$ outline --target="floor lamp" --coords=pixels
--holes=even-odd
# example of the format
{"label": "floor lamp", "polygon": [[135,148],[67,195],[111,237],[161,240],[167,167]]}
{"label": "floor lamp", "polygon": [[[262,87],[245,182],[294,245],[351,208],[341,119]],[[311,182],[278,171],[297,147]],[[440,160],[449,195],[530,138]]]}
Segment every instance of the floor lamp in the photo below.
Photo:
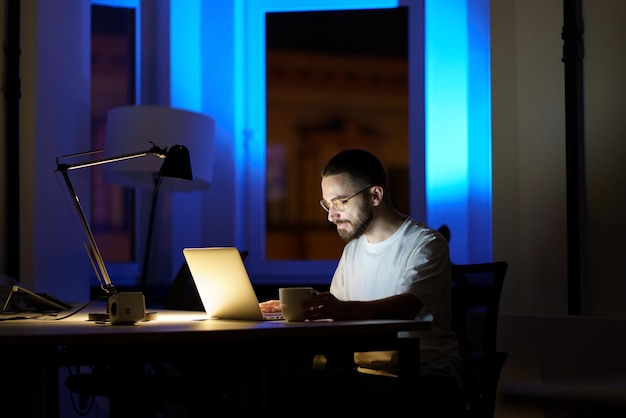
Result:
{"label": "floor lamp", "polygon": [[147,282],[147,271],[149,263],[157,202],[159,191],[186,192],[197,191],[209,188],[212,181],[215,122],[212,118],[206,115],[185,110],[162,106],[139,105],[114,108],[108,112],[106,129],[105,154],[115,154],[123,150],[127,151],[144,145],[140,142],[148,140],[164,145],[179,144],[186,147],[193,157],[194,178],[191,182],[159,175],[159,163],[150,159],[133,160],[103,167],[104,178],[108,182],[134,188],[152,189],[152,199],[143,259],[140,274],[141,288],[145,289]]}

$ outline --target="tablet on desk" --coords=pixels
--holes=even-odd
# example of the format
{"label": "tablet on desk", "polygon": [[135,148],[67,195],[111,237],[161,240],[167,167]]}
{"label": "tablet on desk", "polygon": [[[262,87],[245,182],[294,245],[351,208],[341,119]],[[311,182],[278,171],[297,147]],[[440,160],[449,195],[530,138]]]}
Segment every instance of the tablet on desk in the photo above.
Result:
{"label": "tablet on desk", "polygon": [[73,306],[54,297],[45,293],[35,293],[17,285],[12,285],[8,286],[0,286],[0,312],[41,312],[46,313],[64,311],[73,309]]}

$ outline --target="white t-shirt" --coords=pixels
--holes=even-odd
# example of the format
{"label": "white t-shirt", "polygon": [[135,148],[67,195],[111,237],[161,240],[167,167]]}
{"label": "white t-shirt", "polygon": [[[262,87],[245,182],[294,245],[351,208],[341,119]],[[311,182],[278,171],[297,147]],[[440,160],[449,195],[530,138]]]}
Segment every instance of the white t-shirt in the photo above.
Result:
{"label": "white t-shirt", "polygon": [[[420,357],[422,374],[437,374],[460,378],[460,370],[461,360],[458,354],[458,344],[455,334],[450,330],[451,312],[451,285],[449,250],[446,240],[437,232],[407,217],[407,219],[398,230],[386,240],[378,243],[369,243],[365,236],[352,240],[345,246],[330,286],[330,292],[339,299],[345,301],[366,301],[379,299],[403,293],[411,293],[420,299],[424,305],[416,319],[423,319],[432,315],[432,326],[430,331],[418,333],[420,340]],[[355,362],[363,372],[391,375],[397,374],[397,358],[395,352],[370,352],[366,353],[355,353]]]}

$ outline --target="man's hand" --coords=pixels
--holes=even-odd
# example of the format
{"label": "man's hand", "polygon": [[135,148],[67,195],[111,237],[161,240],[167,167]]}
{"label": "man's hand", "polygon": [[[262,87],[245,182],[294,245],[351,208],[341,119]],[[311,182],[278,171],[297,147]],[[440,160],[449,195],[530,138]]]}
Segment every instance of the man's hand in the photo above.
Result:
{"label": "man's hand", "polygon": [[339,320],[358,320],[381,319],[414,319],[419,311],[423,306],[422,302],[415,296],[409,293],[404,293],[395,295],[381,299],[368,301],[341,301],[327,291],[314,296],[311,301],[304,304],[305,308],[305,319],[312,320],[328,319]]}
{"label": "man's hand", "polygon": [[313,296],[313,298],[309,301],[304,303],[305,310],[304,314],[306,319],[310,320],[329,319],[336,319],[334,320],[344,319],[345,312],[344,307],[345,303],[341,301],[328,292],[323,292]]}
{"label": "man's hand", "polygon": [[280,301],[278,300],[267,300],[269,301],[260,302],[259,304],[260,308],[263,313],[281,313]]}

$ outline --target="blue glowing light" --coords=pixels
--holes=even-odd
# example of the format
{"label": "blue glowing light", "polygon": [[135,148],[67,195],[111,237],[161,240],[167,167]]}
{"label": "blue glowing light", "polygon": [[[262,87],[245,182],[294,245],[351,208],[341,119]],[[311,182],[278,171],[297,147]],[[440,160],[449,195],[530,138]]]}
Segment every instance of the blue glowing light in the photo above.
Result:
{"label": "blue glowing light", "polygon": [[446,223],[454,235],[450,244],[452,260],[459,263],[491,260],[491,115],[489,56],[489,0],[425,0],[425,87],[426,169],[427,223],[435,228]]}
{"label": "blue glowing light", "polygon": [[202,111],[202,53],[201,48],[202,42],[201,29],[201,0],[187,0],[183,2],[179,1],[170,1],[170,100],[171,106],[194,111]]}

